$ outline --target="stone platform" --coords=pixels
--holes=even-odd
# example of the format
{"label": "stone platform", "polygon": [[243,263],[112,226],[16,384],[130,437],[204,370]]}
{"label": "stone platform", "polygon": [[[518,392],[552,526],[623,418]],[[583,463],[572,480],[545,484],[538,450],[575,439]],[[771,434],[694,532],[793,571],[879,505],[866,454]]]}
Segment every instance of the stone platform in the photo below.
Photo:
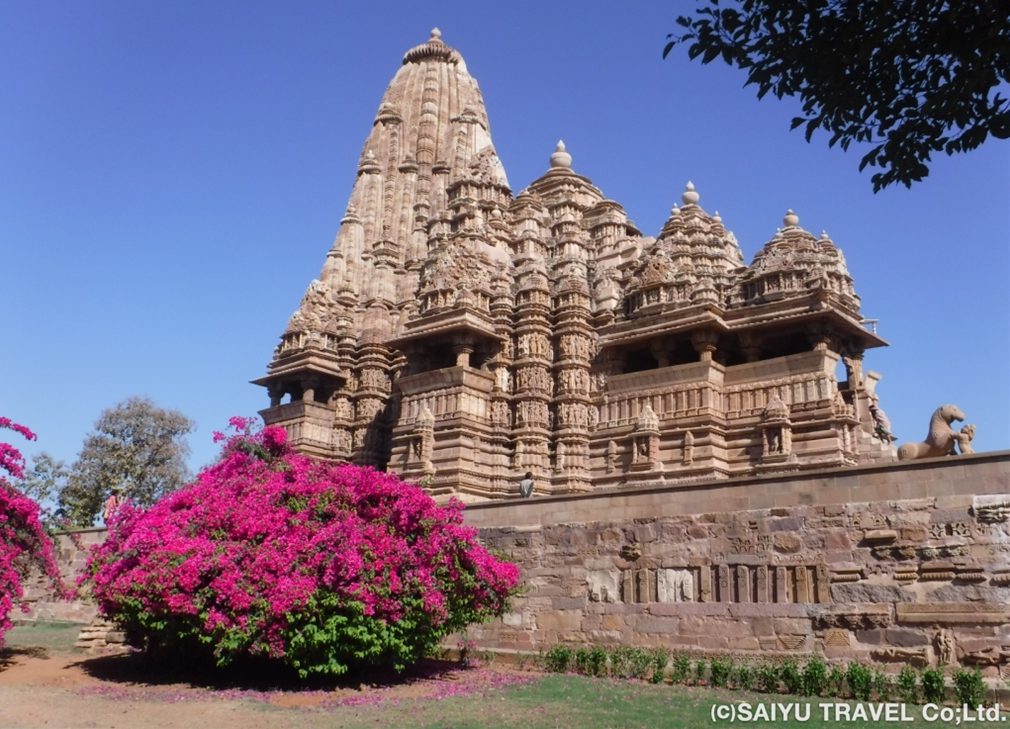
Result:
{"label": "stone platform", "polygon": [[465,520],[479,529],[484,542],[521,565],[526,590],[503,620],[470,631],[482,648],[538,651],[559,643],[652,646],[702,653],[732,653],[765,657],[809,655],[899,664],[976,665],[994,677],[1010,663],[1010,451],[782,475],[637,488],[469,505]]}

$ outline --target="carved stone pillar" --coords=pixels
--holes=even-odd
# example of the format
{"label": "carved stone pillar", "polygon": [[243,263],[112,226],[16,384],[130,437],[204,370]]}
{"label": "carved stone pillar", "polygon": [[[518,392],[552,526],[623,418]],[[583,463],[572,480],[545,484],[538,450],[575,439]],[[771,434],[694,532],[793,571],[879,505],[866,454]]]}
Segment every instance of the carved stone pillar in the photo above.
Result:
{"label": "carved stone pillar", "polygon": [[715,353],[719,336],[718,332],[712,330],[702,329],[691,333],[691,342],[696,351],[697,351],[702,362],[712,362]]}

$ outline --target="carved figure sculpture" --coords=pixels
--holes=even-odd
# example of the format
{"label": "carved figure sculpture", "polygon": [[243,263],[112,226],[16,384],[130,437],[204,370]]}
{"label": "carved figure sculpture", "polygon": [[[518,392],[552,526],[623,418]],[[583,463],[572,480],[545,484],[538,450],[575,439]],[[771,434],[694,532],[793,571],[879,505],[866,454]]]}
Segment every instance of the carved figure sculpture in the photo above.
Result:
{"label": "carved figure sculpture", "polygon": [[868,408],[875,425],[874,431],[874,435],[886,444],[896,441],[897,437],[891,432],[891,424],[885,412],[880,408],[877,396],[871,396]]}
{"label": "carved figure sculpture", "polygon": [[955,664],[955,645],[953,635],[951,631],[946,629],[941,629],[936,636],[936,643],[938,662],[940,666]]}
{"label": "carved figure sculpture", "polygon": [[898,450],[899,460],[912,460],[950,455],[953,449],[957,434],[951,427],[951,421],[961,421],[965,420],[965,414],[954,404],[945,404],[936,409],[931,417],[927,436],[924,442],[903,444]]}
{"label": "carved figure sculpture", "polygon": [[[960,432],[954,435],[955,441],[960,454],[969,454],[974,453],[971,443],[975,435],[976,427],[972,424],[966,424],[962,427]],[[955,455],[953,449],[950,454]]]}

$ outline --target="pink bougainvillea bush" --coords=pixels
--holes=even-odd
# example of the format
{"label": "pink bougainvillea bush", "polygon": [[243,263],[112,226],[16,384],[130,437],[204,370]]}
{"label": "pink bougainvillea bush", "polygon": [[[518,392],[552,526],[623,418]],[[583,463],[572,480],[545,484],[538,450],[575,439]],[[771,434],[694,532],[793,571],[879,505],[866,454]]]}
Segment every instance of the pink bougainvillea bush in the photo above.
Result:
{"label": "pink bougainvillea bush", "polygon": [[[16,605],[20,605],[23,594],[22,581],[34,567],[47,576],[59,593],[63,593],[62,583],[54,557],[52,545],[41,523],[39,505],[17,490],[8,478],[20,479],[24,477],[24,458],[18,449],[6,442],[0,442],[0,646],[7,630],[11,628],[10,612]],[[13,430],[29,440],[34,440],[36,436],[31,430],[4,417],[0,417],[0,429]]]}
{"label": "pink bougainvillea bush", "polygon": [[221,666],[240,656],[261,655],[281,660],[302,674],[339,674],[363,664],[388,664],[400,669],[432,650],[445,635],[501,614],[519,579],[516,566],[496,559],[478,543],[474,529],[462,525],[461,504],[440,507],[418,487],[371,469],[314,460],[291,451],[282,428],[266,428],[255,434],[244,419],[232,418],[237,434],[226,440],[220,461],[200,473],[195,482],[143,511],[126,504],[111,518],[109,537],[91,553],[87,574],[102,612],[153,649],[207,649]]}

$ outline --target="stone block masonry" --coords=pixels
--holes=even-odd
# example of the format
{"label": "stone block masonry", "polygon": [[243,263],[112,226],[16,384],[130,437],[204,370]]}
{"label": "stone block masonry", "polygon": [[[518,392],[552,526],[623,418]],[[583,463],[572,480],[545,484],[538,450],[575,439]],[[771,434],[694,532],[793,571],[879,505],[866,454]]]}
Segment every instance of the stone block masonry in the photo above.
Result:
{"label": "stone block masonry", "polygon": [[672,486],[668,485],[472,505],[466,511],[467,522],[479,528],[483,542],[520,564],[526,589],[503,620],[470,630],[482,648],[536,651],[561,643],[660,647],[706,654],[734,654],[759,658],[821,656],[831,659],[900,664],[977,666],[992,677],[1010,671],[1010,451],[924,461]]}
{"label": "stone block masonry", "polygon": [[[11,617],[18,622],[67,622],[90,623],[97,615],[97,606],[85,595],[78,596],[71,600],[63,600],[54,595],[47,581],[40,574],[33,574],[26,580],[24,597],[30,609],[25,613],[15,610]],[[58,533],[54,541],[55,557],[65,584],[71,588],[75,588],[78,577],[83,574],[90,546],[103,542],[106,534],[104,527]]]}

